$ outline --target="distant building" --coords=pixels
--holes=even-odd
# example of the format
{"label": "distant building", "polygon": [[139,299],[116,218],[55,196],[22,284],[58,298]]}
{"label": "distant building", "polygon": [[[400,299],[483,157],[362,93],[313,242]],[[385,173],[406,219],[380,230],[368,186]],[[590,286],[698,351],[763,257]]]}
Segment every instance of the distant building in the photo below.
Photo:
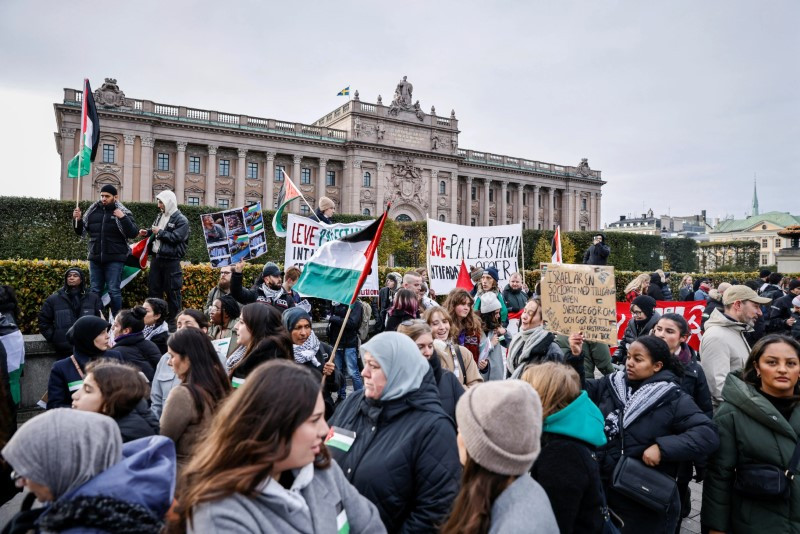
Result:
{"label": "distant building", "polygon": [[607,225],[606,230],[611,231],[617,231],[645,235],[660,235],[664,237],[693,237],[708,233],[712,228],[706,221],[706,213],[704,209],[700,215],[682,216],[675,216],[663,215],[656,217],[651,209],[640,217],[634,218],[623,215],[619,220]]}
{"label": "distant building", "polygon": [[638,218],[632,218],[624,215],[620,216],[619,220],[607,225],[606,230],[611,231],[616,231],[644,235],[661,235],[661,219],[654,216],[651,208],[647,213]]}

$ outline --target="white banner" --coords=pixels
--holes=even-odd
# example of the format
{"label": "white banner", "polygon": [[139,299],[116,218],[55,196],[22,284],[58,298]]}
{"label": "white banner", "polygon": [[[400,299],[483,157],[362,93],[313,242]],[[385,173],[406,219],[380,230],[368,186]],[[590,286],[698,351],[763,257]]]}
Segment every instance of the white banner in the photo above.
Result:
{"label": "white banner", "polygon": [[503,289],[512,274],[519,271],[518,260],[522,228],[521,223],[501,226],[464,226],[427,219],[427,262],[431,286],[438,295],[443,295],[455,288],[462,260],[464,260],[467,269],[477,266],[483,268],[496,267],[499,275],[499,289]]}
{"label": "white banner", "polygon": [[[351,223],[341,223],[329,225],[310,218],[294,214],[288,214],[284,269],[294,265],[302,269],[304,265],[312,256],[318,248],[327,242],[337,240],[347,235],[358,231],[371,224],[372,220],[359,221]],[[372,269],[361,290],[359,297],[377,297],[380,289],[378,274],[378,255],[376,254],[373,260]]]}

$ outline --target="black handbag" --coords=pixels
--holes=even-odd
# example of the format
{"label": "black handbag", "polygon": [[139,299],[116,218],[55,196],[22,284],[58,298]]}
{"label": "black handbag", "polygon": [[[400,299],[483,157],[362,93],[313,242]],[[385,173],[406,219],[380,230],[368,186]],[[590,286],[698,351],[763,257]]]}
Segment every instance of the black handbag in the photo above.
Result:
{"label": "black handbag", "polygon": [[785,470],[779,467],[769,464],[744,464],[737,466],[735,471],[734,490],[744,495],[754,499],[772,500],[776,498],[788,499],[790,495],[791,483],[793,479],[798,473],[798,464],[800,460],[800,441],[798,441],[789,463],[789,468]]}
{"label": "black handbag", "polygon": [[648,466],[638,459],[624,455],[624,432],[623,425],[624,411],[619,418],[621,446],[621,456],[612,474],[612,485],[613,489],[650,509],[662,512],[667,512],[671,504],[678,500],[678,490],[676,481],[671,477],[655,469]]}

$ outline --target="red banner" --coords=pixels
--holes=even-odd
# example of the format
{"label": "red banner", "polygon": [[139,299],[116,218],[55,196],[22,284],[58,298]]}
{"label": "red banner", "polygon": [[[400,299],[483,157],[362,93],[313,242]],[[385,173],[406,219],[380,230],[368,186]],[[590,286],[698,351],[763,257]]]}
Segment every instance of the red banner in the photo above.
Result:
{"label": "red banner", "polygon": [[[659,314],[663,315],[666,313],[676,313],[683,316],[688,321],[690,332],[690,336],[687,343],[696,350],[700,350],[699,349],[702,336],[700,330],[703,311],[706,305],[706,301],[657,301],[656,310]],[[617,302],[616,306],[617,322],[617,336],[618,340],[622,339],[629,320],[631,319],[630,308],[630,303],[626,302]]]}

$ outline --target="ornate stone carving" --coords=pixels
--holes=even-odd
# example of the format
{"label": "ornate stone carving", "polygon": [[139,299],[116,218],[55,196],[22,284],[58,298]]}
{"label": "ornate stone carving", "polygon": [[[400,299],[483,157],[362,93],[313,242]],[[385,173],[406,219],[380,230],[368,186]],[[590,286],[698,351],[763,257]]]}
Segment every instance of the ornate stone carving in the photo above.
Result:
{"label": "ornate stone carving", "polygon": [[456,152],[458,147],[458,140],[457,135],[453,134],[451,140],[451,147],[453,152]]}
{"label": "ornate stone carving", "polygon": [[436,114],[435,107],[436,106],[431,106],[431,110],[430,113],[431,115],[435,115]]}
{"label": "ornate stone carving", "polygon": [[204,183],[205,181],[205,175],[193,174],[187,174],[185,179],[189,182],[194,183]]}
{"label": "ornate stone carving", "polygon": [[479,209],[478,202],[476,201],[472,201],[471,206],[471,214],[476,216],[480,215],[480,211]]}
{"label": "ornate stone carving", "polygon": [[333,194],[334,195],[338,194],[339,188],[337,187],[326,187],[325,193],[326,192],[325,196],[328,196],[329,198],[333,198]]}
{"label": "ornate stone carving", "polygon": [[74,128],[61,128],[60,132],[60,136],[69,138],[70,137],[74,137],[75,133],[78,130]]}
{"label": "ornate stone carving", "polygon": [[321,157],[320,159],[319,157],[319,166],[322,167],[327,166],[328,159],[326,158]]}
{"label": "ornate stone carving", "polygon": [[362,131],[362,125],[360,117],[355,116],[354,121],[354,125],[353,129],[355,137],[360,137],[363,132]]}
{"label": "ornate stone carving", "polygon": [[142,146],[144,147],[153,148],[155,144],[155,142],[154,138],[150,137],[142,137]]}
{"label": "ornate stone carving", "polygon": [[489,215],[493,217],[496,217],[497,212],[495,206],[491,206],[489,209]]}
{"label": "ornate stone carving", "polygon": [[412,101],[413,85],[407,81],[407,77],[403,75],[403,79],[399,82],[395,91],[394,97],[389,110],[389,115],[397,116],[400,110],[408,111],[412,111]]}
{"label": "ornate stone carving", "polygon": [[382,96],[379,94],[377,98],[377,105],[382,105]]}
{"label": "ornate stone carving", "polygon": [[112,164],[104,163],[94,164],[94,174],[96,175],[104,173],[108,173],[117,174],[121,172],[122,168],[116,165]]}
{"label": "ornate stone carving", "polygon": [[217,184],[225,186],[229,186],[233,185],[234,181],[232,178],[222,177],[218,177],[217,180]]}
{"label": "ornate stone carving", "polygon": [[101,87],[95,91],[94,99],[97,104],[109,107],[121,107],[126,105],[125,94],[120,90],[116,79],[110,78],[105,78],[105,81]]}
{"label": "ornate stone carving", "polygon": [[431,151],[438,151],[440,142],[440,139],[438,134],[434,129],[431,134]]}
{"label": "ornate stone carving", "polygon": [[435,169],[433,170],[431,170],[431,176],[432,180],[437,180],[438,178],[439,171]]}
{"label": "ornate stone carving", "polygon": [[438,200],[438,205],[441,207],[446,207],[447,203],[447,199],[445,197],[441,197],[441,195]]}
{"label": "ornate stone carving", "polygon": [[385,129],[385,127],[382,121],[378,121],[378,122],[375,126],[376,137],[378,141],[380,141],[384,139]]}
{"label": "ornate stone carving", "polygon": [[358,90],[355,90],[354,96],[354,100],[359,102],[360,98]]}
{"label": "ornate stone carving", "polygon": [[587,158],[582,158],[580,163],[577,167],[577,173],[581,176],[587,177],[591,175],[591,170],[589,166]]}
{"label": "ornate stone carving", "polygon": [[260,183],[259,181],[249,180],[246,181],[246,186],[248,187],[255,188],[259,188],[261,184]]}
{"label": "ornate stone carving", "polygon": [[354,159],[352,163],[353,168],[361,168],[362,162],[360,159]]}
{"label": "ornate stone carving", "polygon": [[218,154],[217,153],[217,151],[219,147],[216,145],[208,145],[208,154],[209,156]]}
{"label": "ornate stone carving", "polygon": [[[178,153],[179,152],[185,152],[187,147],[188,143],[183,141],[178,141],[176,144]],[[126,139],[126,143],[127,145],[127,141]]]}
{"label": "ornate stone carving", "polygon": [[418,207],[424,209],[428,207],[428,202],[427,195],[422,195],[423,183],[421,175],[421,169],[415,168],[412,159],[408,158],[405,162],[395,165],[392,175],[386,183],[387,193],[385,196],[387,201],[395,202],[397,199],[397,204],[405,202],[414,204]]}
{"label": "ornate stone carving", "polygon": [[455,119],[456,117],[454,109],[451,110],[451,114],[450,118],[452,119]]}
{"label": "ornate stone carving", "polygon": [[414,112],[419,121],[424,121],[425,115],[421,108],[419,100],[417,100],[414,105]]}
{"label": "ornate stone carving", "polygon": [[241,148],[237,150],[238,159],[239,158],[246,158],[248,151],[247,149],[241,149]]}
{"label": "ornate stone carving", "polygon": [[172,173],[159,172],[155,172],[154,171],[153,176],[156,180],[171,180],[172,178]]}
{"label": "ornate stone carving", "polygon": [[384,169],[386,164],[384,163],[386,162],[378,162],[377,164],[377,168],[379,172],[382,172]]}
{"label": "ornate stone carving", "polygon": [[300,190],[304,193],[308,193],[313,191],[313,186],[307,185],[303,185],[305,186],[300,186]]}
{"label": "ornate stone carving", "polygon": [[267,161],[274,161],[276,154],[276,152],[272,151],[267,151],[266,154]]}
{"label": "ornate stone carving", "polygon": [[360,199],[363,201],[368,201],[372,200],[373,195],[370,189],[362,188],[361,191],[360,195]]}
{"label": "ornate stone carving", "polygon": [[299,155],[294,155],[293,158],[293,163],[296,165],[301,163],[303,156]]}

